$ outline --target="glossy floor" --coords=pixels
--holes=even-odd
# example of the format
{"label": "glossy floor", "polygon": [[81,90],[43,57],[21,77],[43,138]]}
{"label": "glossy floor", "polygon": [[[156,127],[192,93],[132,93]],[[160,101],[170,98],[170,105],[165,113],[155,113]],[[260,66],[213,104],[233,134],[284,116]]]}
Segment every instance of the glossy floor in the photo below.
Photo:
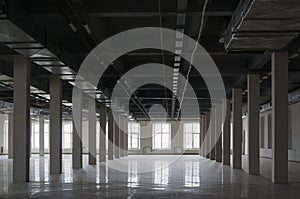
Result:
{"label": "glossy floor", "polygon": [[[12,184],[12,160],[8,160],[6,156],[0,156],[0,198],[100,198],[196,198],[281,198],[299,198],[300,192],[300,163],[290,163],[290,177],[293,180],[287,185],[278,185],[272,184],[268,178],[271,160],[266,159],[262,159],[261,164],[262,176],[250,176],[241,170],[236,170],[218,163],[196,156],[191,155],[179,157],[177,161],[169,165],[170,161],[168,156],[161,155],[131,156],[119,160],[127,163],[128,172],[122,172],[112,169],[106,165],[91,166],[87,164],[87,156],[84,156],[84,165],[82,170],[72,170],[72,159],[71,155],[63,155],[63,174],[59,175],[49,175],[49,160],[48,155],[42,158],[36,155],[32,155],[31,162],[30,183],[20,184]],[[142,173],[138,173],[145,167],[150,167],[154,168],[152,172]]]}

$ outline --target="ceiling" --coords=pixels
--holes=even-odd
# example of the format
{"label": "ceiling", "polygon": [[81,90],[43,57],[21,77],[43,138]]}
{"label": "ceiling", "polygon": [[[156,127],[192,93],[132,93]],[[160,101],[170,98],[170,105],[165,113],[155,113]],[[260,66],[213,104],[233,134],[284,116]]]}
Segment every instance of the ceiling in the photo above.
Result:
{"label": "ceiling", "polygon": [[[73,67],[52,63],[46,67],[44,59],[42,65],[36,59],[32,64],[32,87],[31,106],[48,110],[49,76],[53,74],[59,75],[64,81],[63,85],[64,101],[67,112],[70,105],[74,80],[79,66],[91,50],[104,40],[123,31],[141,27],[160,27],[183,31],[187,35],[196,40],[205,48],[216,64],[222,76],[228,97],[230,98],[232,88],[243,88],[244,103],[246,99],[246,74],[251,73],[259,73],[261,77],[261,104],[267,103],[270,99],[270,52],[275,49],[245,49],[233,50],[225,48],[224,35],[230,24],[232,17],[235,13],[240,2],[239,0],[161,0],[111,0],[107,1],[91,0],[46,0],[42,1],[36,0],[13,0],[8,2],[3,1],[8,7],[17,5],[24,13],[25,19],[16,10],[11,20],[19,21],[24,31],[33,30],[24,26],[34,24],[47,32],[48,37],[65,50],[75,63]],[[175,54],[169,52],[153,49],[144,49],[128,53],[120,57],[106,70],[99,83],[99,89],[112,92],[121,76],[138,65],[149,63],[160,63],[175,69]],[[169,119],[176,119],[180,114],[180,100],[175,99],[172,90],[154,83],[142,86],[134,92],[134,97],[131,97],[129,111],[138,120],[149,120],[149,109],[156,104],[163,106],[167,113]],[[0,45],[0,57],[1,61],[0,73],[4,75],[0,87],[0,100],[12,102],[13,85],[8,86],[4,84],[13,80],[4,80],[5,76],[12,77],[12,61],[14,56],[23,50],[18,42],[13,43],[2,41]],[[188,74],[190,64],[181,58],[178,68],[179,72],[187,79],[195,91],[200,108],[202,112],[209,110],[211,103],[209,92],[203,79],[193,66]],[[281,48],[289,51],[290,59],[289,89],[293,90],[298,88],[300,84],[300,73],[299,68],[300,60],[298,56],[300,40],[295,36],[288,44]],[[136,79],[141,78],[161,78],[168,79],[173,78],[162,73],[156,77],[144,75],[131,77]],[[184,81],[178,80],[178,92],[183,89]],[[120,105],[125,103],[124,99],[120,99]],[[161,116],[158,109],[156,117]],[[125,89],[130,89],[130,82]],[[185,100],[189,100],[189,96],[185,96]],[[12,46],[18,43],[18,48]],[[199,29],[202,30],[199,37]],[[50,45],[44,45],[45,49]],[[35,87],[38,91],[33,91]]]}

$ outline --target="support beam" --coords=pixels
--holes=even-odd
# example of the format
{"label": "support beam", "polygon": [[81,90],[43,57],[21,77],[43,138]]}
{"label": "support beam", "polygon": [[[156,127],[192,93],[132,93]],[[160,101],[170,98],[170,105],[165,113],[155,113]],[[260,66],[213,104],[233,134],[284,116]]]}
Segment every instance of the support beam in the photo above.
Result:
{"label": "support beam", "polygon": [[204,136],[208,139],[206,139],[205,150],[205,157],[208,159],[210,156],[210,137],[209,133],[210,129],[209,130],[210,122],[211,111],[209,111],[208,113],[207,111],[206,118],[206,136]]}
{"label": "support beam", "polygon": [[99,150],[100,162],[106,162],[106,128],[107,110],[107,106],[106,108],[105,104],[100,104],[100,143],[99,141],[100,145]]}
{"label": "support beam", "polygon": [[221,103],[217,103],[215,109],[215,139],[216,143],[215,148],[215,156],[216,162],[222,162],[222,135],[221,131],[222,127],[222,118],[223,112],[218,112],[218,110],[222,110],[222,105]]}
{"label": "support beam", "polygon": [[[72,157],[72,161],[73,169],[81,169],[82,167],[82,93],[80,89],[77,90],[77,91],[79,95],[77,100],[81,100],[78,103],[78,109],[81,111],[77,111],[79,115],[75,118],[73,116],[73,140]],[[73,89],[77,89],[75,86]],[[75,122],[76,124],[78,126],[75,126]]]}
{"label": "support beam", "polygon": [[216,111],[215,105],[216,104],[212,105],[211,114],[211,123],[210,140],[210,160],[215,160],[215,146],[216,142],[215,137],[216,125],[215,127]]}
{"label": "support beam", "polygon": [[[119,131],[118,118],[115,119],[117,120],[114,120],[114,127],[115,125],[114,132],[114,144],[115,158],[120,158],[120,152],[119,147],[120,135]],[[116,117],[119,117],[117,114],[116,113]]]}
{"label": "support beam", "polygon": [[125,135],[124,130],[124,116],[120,115],[119,124],[120,141],[120,157],[124,157],[125,156],[124,149],[124,141],[125,143],[124,138],[125,138],[124,133]]}
{"label": "support beam", "polygon": [[231,113],[230,100],[227,100],[227,106],[225,118],[223,128],[223,164],[226,165],[230,165],[230,129]]}
{"label": "support beam", "polygon": [[242,148],[242,90],[240,89],[233,89],[233,100],[232,104],[233,118],[233,168],[237,169],[241,169]]}
{"label": "support beam", "polygon": [[272,149],[273,147],[272,154],[273,155],[272,162],[272,181],[275,183],[288,183],[288,52],[273,52],[272,55]]}
{"label": "support beam", "polygon": [[248,140],[248,154],[247,159],[248,157],[248,173],[252,175],[258,175],[259,173],[260,162],[259,153],[260,153],[259,146],[259,101],[260,97],[259,88],[259,82],[260,78],[259,74],[248,74],[247,80],[248,84]]}
{"label": "support beam", "polygon": [[12,111],[11,113],[8,114],[8,157],[9,159],[13,159],[13,135],[14,133],[13,128],[14,130],[13,115],[14,115]]}
{"label": "support beam", "polygon": [[40,156],[44,156],[44,117],[43,115],[39,115],[39,154]]}
{"label": "support beam", "polygon": [[59,77],[55,75],[51,75],[50,80],[50,173],[53,174],[60,174],[62,171],[62,81]]}
{"label": "support beam", "polygon": [[128,119],[126,116],[124,119],[124,142],[125,140],[124,145],[124,152],[125,154],[123,155],[128,156]]}
{"label": "support beam", "polygon": [[31,62],[23,57],[17,57],[14,61],[14,92],[13,123],[13,182],[29,182],[29,168],[30,146],[30,129],[31,131],[30,122],[30,86],[31,66]]}
{"label": "support beam", "polygon": [[112,110],[110,109],[108,109],[108,133],[107,131],[108,135],[108,160],[113,160],[114,146],[114,124]]}
{"label": "support beam", "polygon": [[89,111],[88,115],[89,119],[89,128],[88,126],[89,132],[88,138],[89,148],[88,146],[89,152],[89,165],[96,165],[96,127],[97,121],[95,109],[95,103],[96,103],[94,98],[89,98],[89,106],[88,104]]}

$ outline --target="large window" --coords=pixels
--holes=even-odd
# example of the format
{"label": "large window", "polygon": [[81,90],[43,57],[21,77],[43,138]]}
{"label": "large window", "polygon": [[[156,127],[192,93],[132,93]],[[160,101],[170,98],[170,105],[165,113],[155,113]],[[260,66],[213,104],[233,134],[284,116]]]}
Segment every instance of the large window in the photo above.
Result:
{"label": "large window", "polygon": [[160,150],[166,149],[170,149],[171,147],[171,125],[168,123],[154,123],[153,126],[153,149]]}
{"label": "large window", "polygon": [[199,149],[200,130],[200,126],[199,123],[185,123],[184,126],[184,148],[187,149]]}
{"label": "large window", "polygon": [[140,149],[140,124],[135,122],[129,122],[128,125],[128,149],[131,150],[135,150]]}
{"label": "large window", "polygon": [[34,149],[39,149],[39,123],[37,122],[32,122],[31,135],[31,148]]}
{"label": "large window", "polygon": [[63,148],[66,149],[71,149],[72,147],[72,122],[65,122],[63,125]]}

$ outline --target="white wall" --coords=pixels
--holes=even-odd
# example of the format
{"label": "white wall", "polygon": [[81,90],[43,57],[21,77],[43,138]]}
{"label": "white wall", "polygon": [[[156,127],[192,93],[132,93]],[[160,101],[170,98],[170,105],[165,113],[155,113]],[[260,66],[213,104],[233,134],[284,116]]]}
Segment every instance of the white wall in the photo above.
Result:
{"label": "white wall", "polygon": [[[173,121],[169,122],[171,125],[171,149],[169,150],[153,150],[152,147],[152,126],[149,122],[143,121],[145,122],[140,122],[140,131],[141,135],[140,146],[140,150],[132,150],[131,149],[130,154],[180,154],[183,150],[183,128],[179,128],[180,124],[180,122],[175,122]],[[198,154],[199,150],[197,149],[195,150],[190,150],[184,151],[188,153]],[[151,152],[147,152],[146,148],[151,149]],[[189,122],[200,122],[198,121],[186,121]]]}
{"label": "white wall", "polygon": [[[290,104],[289,107],[289,125],[288,132],[287,132],[289,136],[289,150],[288,152],[290,161],[300,161],[300,106],[300,102],[296,102],[298,103]],[[260,140],[260,156],[263,157],[272,158],[272,125],[271,121],[272,113],[271,109],[266,111],[260,113],[260,130],[259,134]],[[247,129],[247,118],[243,118],[243,130],[245,130],[245,133],[246,139],[248,134]],[[248,154],[247,147],[247,139],[246,142],[246,155]]]}

